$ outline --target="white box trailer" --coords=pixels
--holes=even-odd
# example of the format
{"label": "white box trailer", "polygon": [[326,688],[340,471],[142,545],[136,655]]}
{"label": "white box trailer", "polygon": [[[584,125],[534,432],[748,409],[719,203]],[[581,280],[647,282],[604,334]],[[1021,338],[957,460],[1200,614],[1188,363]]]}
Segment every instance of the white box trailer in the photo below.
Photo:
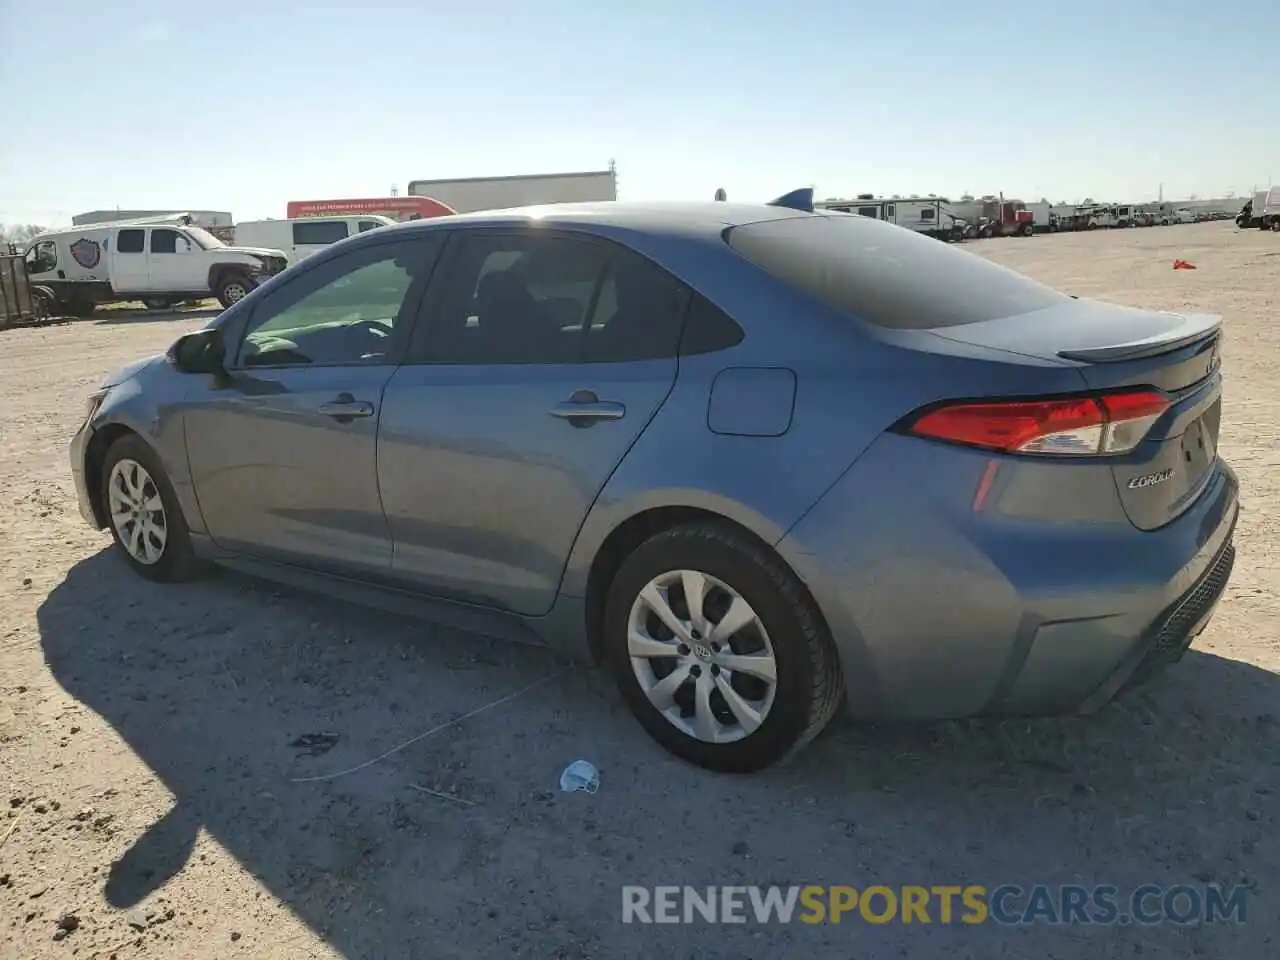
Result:
{"label": "white box trailer", "polygon": [[566,202],[612,201],[617,199],[616,170],[611,166],[607,170],[586,172],[410,181],[408,195],[429,197],[447,205],[459,213]]}
{"label": "white box trailer", "polygon": [[1258,225],[1262,229],[1280,231],[1280,188],[1271,188],[1259,194],[1254,204],[1254,216],[1259,221]]}

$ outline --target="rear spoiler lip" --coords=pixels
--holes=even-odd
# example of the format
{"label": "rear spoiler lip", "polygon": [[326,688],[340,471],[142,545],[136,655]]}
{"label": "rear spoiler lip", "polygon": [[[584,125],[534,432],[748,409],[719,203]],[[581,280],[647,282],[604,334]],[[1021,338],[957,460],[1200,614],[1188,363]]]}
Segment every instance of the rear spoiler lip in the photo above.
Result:
{"label": "rear spoiler lip", "polygon": [[1149,358],[1172,352],[1199,341],[1206,340],[1217,335],[1222,329],[1222,316],[1210,314],[1176,314],[1193,325],[1195,329],[1174,337],[1158,335],[1131,342],[1090,348],[1083,348],[1059,351],[1056,356],[1066,360],[1090,363],[1121,362]]}

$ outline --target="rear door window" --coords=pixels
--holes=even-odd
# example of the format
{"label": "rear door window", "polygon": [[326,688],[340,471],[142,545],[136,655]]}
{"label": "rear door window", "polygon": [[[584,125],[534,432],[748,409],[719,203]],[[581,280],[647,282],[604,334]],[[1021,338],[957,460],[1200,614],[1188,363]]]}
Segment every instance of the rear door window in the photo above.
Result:
{"label": "rear door window", "polygon": [[1048,308],[1068,300],[1066,295],[1001,266],[918,233],[866,217],[837,214],[823,214],[756,222],[728,229],[725,240],[737,252],[773,276],[865,322],[888,329],[932,329],[988,321]]}
{"label": "rear door window", "polygon": [[145,240],[145,231],[141,229],[121,229],[117,236],[116,252],[123,254],[144,252]]}

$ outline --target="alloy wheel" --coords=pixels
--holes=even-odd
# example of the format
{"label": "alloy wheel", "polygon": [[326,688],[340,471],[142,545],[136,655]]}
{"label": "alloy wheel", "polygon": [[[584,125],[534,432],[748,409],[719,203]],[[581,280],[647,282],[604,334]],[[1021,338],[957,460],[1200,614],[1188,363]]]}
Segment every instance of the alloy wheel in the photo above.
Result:
{"label": "alloy wheel", "polygon": [[121,544],[133,559],[142,564],[150,566],[158,562],[163,556],[168,536],[167,519],[162,499],[157,485],[144,466],[132,459],[121,459],[112,467],[108,484],[109,510],[113,527]]}
{"label": "alloy wheel", "polygon": [[627,647],[634,676],[651,704],[678,730],[699,741],[720,744],[742,740],[756,731],[765,721],[773,705],[777,687],[777,667],[773,646],[760,618],[750,604],[728,584],[701,571],[671,570],[652,579],[640,592],[632,604],[628,620]]}

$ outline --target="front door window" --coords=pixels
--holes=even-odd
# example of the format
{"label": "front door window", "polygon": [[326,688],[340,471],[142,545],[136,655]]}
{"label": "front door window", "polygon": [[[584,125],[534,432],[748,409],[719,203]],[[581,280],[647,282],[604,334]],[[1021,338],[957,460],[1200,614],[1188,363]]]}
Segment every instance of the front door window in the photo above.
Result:
{"label": "front door window", "polygon": [[416,303],[406,303],[409,292],[434,260],[439,241],[434,237],[372,245],[323,263],[269,294],[255,307],[238,353],[237,366],[256,367],[329,364],[361,365],[389,363],[397,331],[403,332]]}
{"label": "front door window", "polygon": [[56,269],[58,261],[56,245],[53,240],[38,241],[26,254],[28,273],[32,275],[46,273]]}

